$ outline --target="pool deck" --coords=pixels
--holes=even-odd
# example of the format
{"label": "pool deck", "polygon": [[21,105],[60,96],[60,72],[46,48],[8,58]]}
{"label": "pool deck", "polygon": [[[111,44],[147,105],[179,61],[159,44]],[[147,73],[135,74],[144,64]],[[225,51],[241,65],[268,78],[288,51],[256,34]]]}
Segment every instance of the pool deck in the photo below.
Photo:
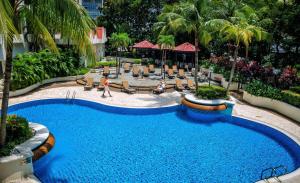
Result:
{"label": "pool deck", "polygon": [[[178,92],[166,93],[160,95],[150,94],[139,94],[139,93],[131,95],[124,93],[111,91],[113,97],[102,97],[102,92],[99,92],[95,89],[88,91],[84,91],[82,86],[59,86],[57,87],[45,87],[38,89],[38,90],[28,94],[10,99],[10,105],[23,102],[34,100],[44,99],[59,98],[65,98],[68,91],[70,91],[70,97],[75,90],[77,99],[83,99],[87,100],[101,103],[109,105],[113,105],[127,107],[160,107],[165,106],[176,105],[180,103],[181,97],[181,93]],[[233,99],[236,103],[233,110],[233,115],[240,117],[245,118],[256,121],[259,121],[268,125],[276,128],[286,133],[292,137],[300,143],[300,124],[285,117],[275,112],[268,110],[252,106],[246,103],[236,100],[234,97]],[[297,176],[288,181],[284,181],[282,182],[295,183],[300,181],[300,175]]]}

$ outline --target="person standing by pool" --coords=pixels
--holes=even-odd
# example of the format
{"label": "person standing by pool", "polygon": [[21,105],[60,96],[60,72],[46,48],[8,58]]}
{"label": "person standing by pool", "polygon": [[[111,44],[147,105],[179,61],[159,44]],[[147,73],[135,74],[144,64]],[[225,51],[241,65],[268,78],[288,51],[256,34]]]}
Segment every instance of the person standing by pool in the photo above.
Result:
{"label": "person standing by pool", "polygon": [[105,97],[106,90],[111,98],[112,97],[111,92],[110,94],[109,83],[110,83],[108,79],[108,76],[105,76],[104,85],[104,90],[102,96],[103,97]]}

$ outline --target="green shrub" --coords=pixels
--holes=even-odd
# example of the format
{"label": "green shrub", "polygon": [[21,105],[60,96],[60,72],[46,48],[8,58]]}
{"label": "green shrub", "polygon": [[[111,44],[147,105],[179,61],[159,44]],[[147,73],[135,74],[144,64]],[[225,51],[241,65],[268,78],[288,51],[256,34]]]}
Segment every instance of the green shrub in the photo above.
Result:
{"label": "green shrub", "polygon": [[33,136],[32,130],[30,128],[28,122],[25,118],[15,115],[9,115],[7,118],[7,127],[6,125],[7,135],[6,144],[0,150],[0,157],[3,156],[8,156],[15,146],[20,144],[24,142]]}
{"label": "green shrub", "polygon": [[136,64],[141,64],[142,60],[143,59],[133,59],[133,63]]}
{"label": "green shrub", "polygon": [[78,75],[84,75],[90,71],[90,69],[89,68],[85,68],[83,67],[78,70]]}
{"label": "green shrub", "polygon": [[247,85],[246,84],[245,91],[252,95],[258,96],[271,98],[272,99],[281,100],[282,97],[281,92],[280,90],[273,87],[265,84],[260,81],[256,80],[253,81]]}
{"label": "green shrub", "polygon": [[296,93],[300,94],[300,86],[293,86],[295,87],[290,87],[290,89],[288,89]]}
{"label": "green shrub", "polygon": [[287,103],[300,108],[300,94],[289,90],[285,90],[287,91],[282,91],[282,101],[286,102]]}
{"label": "green shrub", "polygon": [[197,95],[199,98],[206,99],[226,99],[228,98],[227,94],[226,89],[219,86],[214,86],[202,85],[204,86],[199,86],[197,93]]}
{"label": "green shrub", "polygon": [[96,64],[96,68],[107,66],[111,67],[115,67],[116,65],[116,61],[114,60],[110,61],[106,61],[98,62]]}
{"label": "green shrub", "polygon": [[33,52],[30,52],[22,54],[19,54],[14,58],[13,63],[12,77],[11,86],[11,90],[15,90],[24,88],[36,83],[40,82],[43,80],[56,77],[61,77],[73,75],[76,75],[78,71],[77,71],[80,66],[79,57],[71,50],[62,51],[58,54],[53,53],[48,50],[43,50],[37,53]]}

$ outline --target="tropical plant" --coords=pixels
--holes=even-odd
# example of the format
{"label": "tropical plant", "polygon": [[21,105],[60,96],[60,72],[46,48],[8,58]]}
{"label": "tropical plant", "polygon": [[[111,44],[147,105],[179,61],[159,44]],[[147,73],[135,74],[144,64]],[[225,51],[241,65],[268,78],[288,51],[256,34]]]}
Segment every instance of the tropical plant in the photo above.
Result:
{"label": "tropical plant", "polygon": [[208,100],[217,99],[226,99],[228,98],[226,90],[223,87],[211,85],[204,85],[200,87],[199,88],[196,94],[197,94],[197,96],[203,99],[210,99]]}
{"label": "tropical plant", "polygon": [[205,24],[209,17],[209,0],[195,0],[191,1],[187,0],[185,1],[180,1],[180,3],[176,3],[172,6],[166,5],[161,13],[158,17],[158,21],[155,25],[156,29],[160,29],[160,34],[181,33],[188,33],[194,36],[195,52],[195,75],[194,79],[195,81],[197,91],[198,89],[198,69],[199,71],[198,62],[199,58],[198,54],[199,48],[199,41],[203,46],[207,46],[212,39],[211,35],[207,30]]}
{"label": "tropical plant", "polygon": [[92,20],[89,16],[84,8],[77,3],[77,1],[71,0],[50,0],[52,1],[40,0],[31,1],[23,0],[0,0],[0,34],[2,34],[4,39],[4,45],[6,45],[6,57],[4,77],[4,85],[2,101],[1,114],[0,146],[1,147],[5,144],[6,134],[6,122],[10,87],[9,86],[11,78],[12,62],[13,57],[12,53],[13,45],[13,39],[15,35],[23,34],[26,35],[31,34],[34,39],[39,41],[41,45],[45,45],[55,52],[58,52],[55,42],[52,36],[56,33],[60,32],[63,39],[68,39],[73,42],[81,55],[87,56],[89,60],[95,61],[95,51],[89,39],[91,31],[95,26]]}
{"label": "tropical plant", "polygon": [[15,90],[24,88],[42,81],[43,80],[56,77],[61,77],[73,75],[78,75],[80,66],[79,63],[79,57],[72,54],[72,50],[60,51],[60,54],[50,52],[49,50],[43,50],[39,52],[30,52],[22,54],[18,54],[13,60],[13,64],[12,79],[10,87],[10,90],[14,91]]}
{"label": "tropical plant", "polygon": [[214,29],[219,31],[220,35],[224,41],[230,42],[234,43],[233,44],[234,51],[231,72],[229,80],[227,87],[227,91],[228,93],[233,78],[236,66],[236,64],[238,60],[238,54],[241,44],[243,44],[247,49],[254,38],[258,41],[260,41],[266,38],[267,37],[267,33],[260,27],[253,25],[249,24],[246,20],[242,19],[243,20],[237,20],[237,21],[233,18],[232,22],[225,20],[221,19],[217,19],[209,21],[207,24],[211,29]]}
{"label": "tropical plant", "polygon": [[0,149],[0,157],[10,155],[11,152],[15,146],[27,140],[33,136],[33,132],[31,128],[29,126],[28,120],[20,116],[14,115],[10,115],[8,116],[7,117],[7,127],[6,125],[7,133],[7,144]]}
{"label": "tropical plant", "polygon": [[[161,75],[163,72],[163,67],[167,59],[167,52],[168,50],[172,50],[175,46],[175,37],[172,35],[159,35],[157,43],[158,43],[159,47],[162,51],[162,56],[161,71]],[[164,79],[165,77],[165,70],[164,72]]]}
{"label": "tropical plant", "polygon": [[121,66],[120,59],[120,54],[119,56],[120,51],[126,51],[131,42],[131,40],[128,35],[127,33],[113,33],[111,36],[110,40],[109,40],[111,45],[115,50],[116,48],[116,59],[118,63],[117,66],[117,78],[120,73],[120,64]]}

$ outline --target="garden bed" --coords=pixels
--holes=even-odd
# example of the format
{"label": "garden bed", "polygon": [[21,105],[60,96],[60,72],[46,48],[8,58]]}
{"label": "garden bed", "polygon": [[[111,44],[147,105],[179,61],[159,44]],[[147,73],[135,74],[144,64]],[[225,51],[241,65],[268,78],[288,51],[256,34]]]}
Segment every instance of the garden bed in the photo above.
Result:
{"label": "garden bed", "polygon": [[265,108],[273,110],[282,114],[298,122],[300,122],[300,109],[296,107],[286,103],[278,100],[272,99],[266,97],[262,97],[249,94],[248,92],[244,91],[243,97],[243,101],[244,100],[251,104],[256,106]]}

